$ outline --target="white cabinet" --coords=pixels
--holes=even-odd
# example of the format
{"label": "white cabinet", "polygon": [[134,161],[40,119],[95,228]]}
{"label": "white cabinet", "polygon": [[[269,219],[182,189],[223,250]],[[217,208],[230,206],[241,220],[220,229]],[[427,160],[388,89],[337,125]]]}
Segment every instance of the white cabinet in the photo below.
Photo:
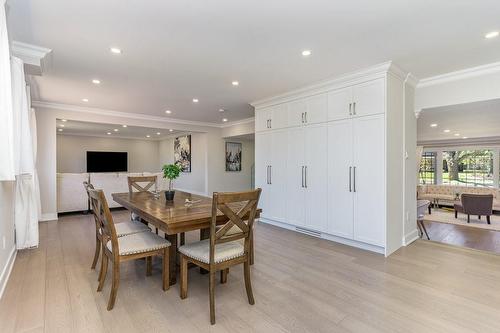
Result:
{"label": "white cabinet", "polygon": [[285,216],[285,200],[284,200],[286,184],[286,151],[282,147],[286,147],[287,137],[286,131],[282,130],[257,133],[255,139],[256,154],[255,159],[256,187],[262,188],[260,206],[263,211],[262,215],[268,218],[276,220],[284,220]]}
{"label": "white cabinet", "polygon": [[334,235],[351,239],[353,238],[353,201],[352,188],[353,144],[352,123],[351,119],[333,121],[328,124],[328,178],[327,182],[328,186],[328,232]]}
{"label": "white cabinet", "polygon": [[382,78],[362,83],[354,86],[331,91],[328,95],[328,120],[337,120],[383,113],[385,112],[385,80]]}
{"label": "white cabinet", "polygon": [[354,208],[354,239],[366,243],[380,246],[384,246],[385,242],[385,172],[384,115],[377,115],[373,116],[356,118],[353,122],[353,178]]}
{"label": "white cabinet", "polygon": [[287,127],[288,118],[287,115],[287,104],[282,104],[280,105],[274,106],[262,109],[256,110],[255,119],[255,126],[256,132],[268,131],[274,129],[278,129]]}
{"label": "white cabinet", "polygon": [[326,147],[327,135],[327,124],[319,124],[296,128],[288,129],[287,167],[287,175],[286,198],[287,203],[286,212],[286,219],[287,223],[316,231],[325,231],[327,220],[327,186],[326,182],[327,168],[327,151]]}
{"label": "white cabinet", "polygon": [[288,126],[290,127],[327,122],[328,116],[328,94],[320,94],[314,96],[294,101],[288,103]]}

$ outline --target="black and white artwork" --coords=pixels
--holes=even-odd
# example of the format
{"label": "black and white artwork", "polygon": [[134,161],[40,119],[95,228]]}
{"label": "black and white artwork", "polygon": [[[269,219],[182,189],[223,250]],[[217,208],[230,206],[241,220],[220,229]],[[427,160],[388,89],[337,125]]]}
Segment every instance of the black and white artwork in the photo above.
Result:
{"label": "black and white artwork", "polygon": [[226,164],[226,171],[241,171],[242,151],[242,143],[226,142],[226,150],[225,154]]}
{"label": "black and white artwork", "polygon": [[182,172],[191,172],[191,135],[186,135],[184,136],[176,137],[174,141],[174,162],[181,167]]}

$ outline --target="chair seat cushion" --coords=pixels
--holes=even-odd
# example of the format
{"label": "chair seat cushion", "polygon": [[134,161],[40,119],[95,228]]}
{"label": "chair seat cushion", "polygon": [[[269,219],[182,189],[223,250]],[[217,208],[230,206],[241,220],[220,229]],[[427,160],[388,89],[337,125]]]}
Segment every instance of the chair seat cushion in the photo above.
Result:
{"label": "chair seat cushion", "polygon": [[115,223],[115,228],[117,235],[117,237],[121,237],[132,234],[145,232],[149,232],[151,231],[149,227],[142,223],[138,222],[127,221],[125,222],[119,223]]}
{"label": "chair seat cushion", "polygon": [[[244,247],[239,241],[233,241],[229,242],[217,244],[214,253],[214,257],[215,263],[219,263],[239,257],[244,256]],[[210,248],[210,240],[206,239],[198,242],[191,243],[184,245],[179,248],[179,252],[189,257],[197,260],[204,263],[209,264]]]}
{"label": "chair seat cushion", "polygon": [[[142,232],[120,237],[118,239],[119,255],[128,255],[141,253],[153,251],[162,249],[170,246],[171,244],[169,241],[151,232]],[[107,245],[106,245],[109,250],[112,251],[111,241],[108,241]]]}

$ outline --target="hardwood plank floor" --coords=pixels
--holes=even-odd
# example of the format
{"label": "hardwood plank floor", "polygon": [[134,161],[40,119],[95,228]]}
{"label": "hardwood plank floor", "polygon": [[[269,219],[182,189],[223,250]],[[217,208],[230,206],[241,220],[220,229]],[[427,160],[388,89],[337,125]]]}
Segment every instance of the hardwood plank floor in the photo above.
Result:
{"label": "hardwood plank floor", "polygon": [[[0,332],[251,332],[500,332],[498,310],[500,306],[500,256],[494,254],[419,240],[386,258],[379,255],[259,223],[255,231],[256,262],[252,269],[252,279],[256,303],[253,307],[247,303],[243,278],[243,267],[232,269],[227,284],[216,287],[216,326],[210,326],[208,303],[208,276],[199,274],[195,269],[190,270],[188,298],[181,301],[177,284],[164,293],[161,289],[161,258],[154,258],[153,276],[145,277],[145,262],[140,260],[122,264],[121,281],[115,308],[108,313],[106,306],[110,288],[109,277],[102,293],[97,293],[97,272],[90,270],[94,247],[94,223],[91,215],[66,215],[55,221],[40,224],[41,247],[34,250],[20,251],[3,297],[0,301]],[[113,211],[117,220],[129,219],[128,211]],[[196,233],[187,234],[187,242],[196,239]]]}

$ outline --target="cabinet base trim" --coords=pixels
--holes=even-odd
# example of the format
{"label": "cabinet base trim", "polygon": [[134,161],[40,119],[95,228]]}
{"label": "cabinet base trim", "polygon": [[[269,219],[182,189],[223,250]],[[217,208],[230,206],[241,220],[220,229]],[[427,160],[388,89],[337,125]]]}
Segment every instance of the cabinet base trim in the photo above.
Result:
{"label": "cabinet base trim", "polygon": [[279,227],[301,233],[331,241],[346,245],[381,254],[385,253],[384,247],[376,246],[345,238],[311,230],[299,227],[294,226],[286,223],[268,219],[260,217],[259,221],[261,222]]}
{"label": "cabinet base trim", "polygon": [[410,244],[419,238],[419,234],[417,229],[414,230],[410,232],[411,233],[406,234],[403,240],[403,245],[406,246]]}

